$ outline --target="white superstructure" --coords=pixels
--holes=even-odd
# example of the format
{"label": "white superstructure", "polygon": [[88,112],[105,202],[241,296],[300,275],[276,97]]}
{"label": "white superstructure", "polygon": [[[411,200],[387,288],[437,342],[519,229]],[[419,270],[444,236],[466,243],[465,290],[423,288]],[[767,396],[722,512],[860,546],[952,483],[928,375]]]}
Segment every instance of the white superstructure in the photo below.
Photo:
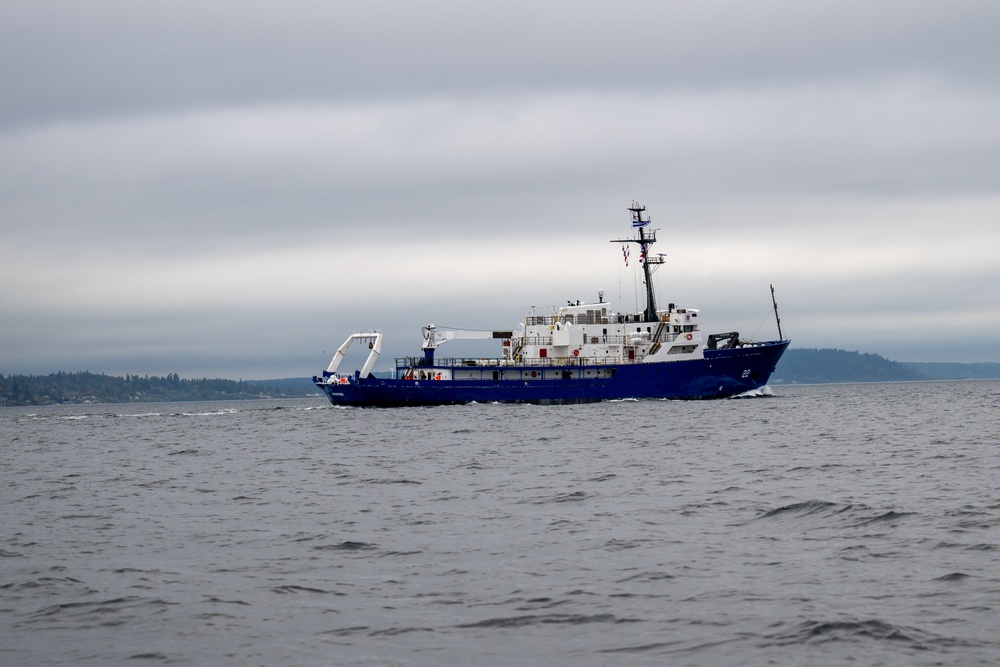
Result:
{"label": "white superstructure", "polygon": [[601,301],[595,304],[579,303],[563,306],[546,316],[529,314],[513,333],[509,345],[505,342],[503,347],[504,361],[515,364],[532,364],[571,363],[575,360],[588,364],[646,363],[702,358],[702,334],[696,309],[674,308],[657,312],[657,321],[643,321],[640,315],[625,315],[614,312],[609,303]]}

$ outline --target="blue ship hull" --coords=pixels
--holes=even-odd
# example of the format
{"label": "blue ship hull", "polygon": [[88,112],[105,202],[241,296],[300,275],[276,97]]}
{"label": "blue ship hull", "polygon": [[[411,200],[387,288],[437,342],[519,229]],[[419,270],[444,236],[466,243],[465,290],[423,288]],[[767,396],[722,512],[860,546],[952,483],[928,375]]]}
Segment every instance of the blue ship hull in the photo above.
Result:
{"label": "blue ship hull", "polygon": [[[338,384],[328,384],[321,378],[313,378],[334,405],[386,407],[440,405],[491,402],[548,404],[582,403],[616,399],[709,399],[730,397],[765,386],[790,341],[782,340],[729,349],[705,350],[703,359],[653,363],[630,363],[587,367],[613,369],[612,377],[517,380],[414,380],[353,376]],[[538,366],[506,366],[502,368],[505,376],[531,371]],[[579,370],[579,365],[547,366],[546,370]]]}

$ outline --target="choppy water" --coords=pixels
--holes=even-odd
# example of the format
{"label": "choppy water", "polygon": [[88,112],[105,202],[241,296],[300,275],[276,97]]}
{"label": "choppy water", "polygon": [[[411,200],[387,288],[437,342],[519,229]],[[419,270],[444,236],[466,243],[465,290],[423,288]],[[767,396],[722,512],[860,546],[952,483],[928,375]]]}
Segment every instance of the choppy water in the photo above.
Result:
{"label": "choppy water", "polygon": [[1000,658],[1000,382],[778,387],[771,397],[707,402],[631,401],[579,406],[473,406],[382,410],[336,409],[317,400],[0,409],[0,664],[9,665],[193,664],[198,665],[806,665],[994,665]]}

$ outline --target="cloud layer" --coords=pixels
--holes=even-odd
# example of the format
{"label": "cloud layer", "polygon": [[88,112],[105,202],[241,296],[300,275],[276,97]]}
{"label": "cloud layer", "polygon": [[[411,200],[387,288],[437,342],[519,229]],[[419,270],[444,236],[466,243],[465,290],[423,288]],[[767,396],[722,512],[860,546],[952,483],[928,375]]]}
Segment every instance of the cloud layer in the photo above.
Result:
{"label": "cloud layer", "polygon": [[997,360],[988,344],[998,327],[1000,218],[999,50],[991,32],[1000,12],[985,3],[712,3],[634,2],[600,8],[557,2],[495,4],[427,3],[181,3],[152,7],[122,2],[49,2],[0,9],[0,311],[0,372],[44,373],[61,369],[259,378],[306,375],[326,365],[328,354],[355,328],[380,328],[389,334],[385,357],[417,352],[421,324],[511,327],[529,307],[595,298],[599,288],[624,309],[636,307],[635,277],[621,266],[620,249],[606,241],[629,232],[625,207],[635,198],[648,205],[668,260],[657,276],[661,300],[702,308],[709,327],[771,338],[769,283],[777,287],[785,331],[796,346],[859,349],[903,360]]}

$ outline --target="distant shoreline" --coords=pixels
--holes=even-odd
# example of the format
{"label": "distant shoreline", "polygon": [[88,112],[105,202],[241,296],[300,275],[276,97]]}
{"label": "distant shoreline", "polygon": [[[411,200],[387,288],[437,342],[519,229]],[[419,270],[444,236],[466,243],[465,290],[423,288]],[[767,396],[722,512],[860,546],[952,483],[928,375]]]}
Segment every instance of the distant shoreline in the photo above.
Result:
{"label": "distant shoreline", "polygon": [[[90,404],[122,404],[235,400],[256,400],[321,397],[311,379],[306,377],[269,380],[185,379],[175,374],[164,376],[142,376],[130,374],[118,376],[86,372],[60,372],[44,375],[0,375],[0,407]],[[829,349],[791,348],[784,354],[768,384],[774,387],[803,385],[992,380],[1000,379],[1000,362],[895,362],[875,354]]]}

